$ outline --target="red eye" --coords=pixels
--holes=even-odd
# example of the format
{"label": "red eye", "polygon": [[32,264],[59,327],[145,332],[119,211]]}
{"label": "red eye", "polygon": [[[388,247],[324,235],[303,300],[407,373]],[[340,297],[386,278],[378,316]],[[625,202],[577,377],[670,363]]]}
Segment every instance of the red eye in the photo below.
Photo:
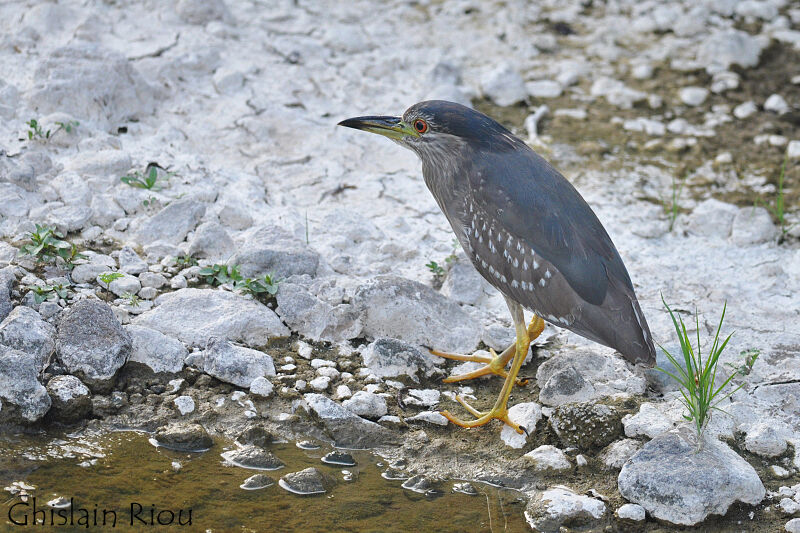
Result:
{"label": "red eye", "polygon": [[418,119],[413,122],[415,130],[420,133],[424,133],[428,130],[428,126],[425,121],[421,119]]}

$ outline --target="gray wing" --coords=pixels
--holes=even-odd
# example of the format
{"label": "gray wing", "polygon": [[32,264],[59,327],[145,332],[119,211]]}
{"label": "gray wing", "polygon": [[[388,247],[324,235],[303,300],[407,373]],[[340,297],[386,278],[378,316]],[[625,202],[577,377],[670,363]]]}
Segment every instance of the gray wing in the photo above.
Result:
{"label": "gray wing", "polygon": [[612,241],[592,210],[570,183],[542,158],[525,146],[513,152],[488,153],[474,159],[475,167],[465,174],[470,176],[470,187],[464,202],[464,234],[473,253],[473,263],[480,273],[502,292],[549,321],[600,343],[615,348],[632,362],[655,362],[655,352],[647,323],[637,301],[628,273]]}

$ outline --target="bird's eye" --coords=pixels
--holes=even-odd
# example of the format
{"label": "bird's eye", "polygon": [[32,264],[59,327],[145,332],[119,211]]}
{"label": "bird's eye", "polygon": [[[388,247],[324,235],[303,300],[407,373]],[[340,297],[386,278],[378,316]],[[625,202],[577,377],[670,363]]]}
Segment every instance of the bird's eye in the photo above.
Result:
{"label": "bird's eye", "polygon": [[426,122],[425,121],[421,119],[416,119],[413,124],[415,129],[418,133],[424,133],[428,130],[428,126]]}

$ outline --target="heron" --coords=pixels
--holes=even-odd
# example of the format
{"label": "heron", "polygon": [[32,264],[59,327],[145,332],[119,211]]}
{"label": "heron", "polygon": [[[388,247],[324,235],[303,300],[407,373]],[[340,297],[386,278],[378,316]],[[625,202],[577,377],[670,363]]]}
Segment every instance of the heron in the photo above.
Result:
{"label": "heron", "polygon": [[[431,349],[432,354],[449,359],[482,363],[480,369],[445,379],[448,383],[494,374],[506,378],[493,408],[481,413],[459,396],[457,400],[475,419],[463,420],[446,411],[441,413],[457,426],[469,428],[481,426],[496,418],[522,434],[523,428],[508,418],[508,401],[514,384],[524,384],[517,376],[532,342],[542,333],[546,322],[617,350],[629,363],[653,366],[656,357],[651,333],[623,261],[599,218],[573,185],[539,154],[497,121],[474,109],[449,101],[429,100],[412,105],[401,116],[363,116],[342,120],[339,125],[381,135],[415,152],[421,160],[423,178],[473,266],[505,299],[515,327],[516,341],[499,354],[490,349],[490,355],[446,353]],[[534,314],[526,327],[524,309]]]}

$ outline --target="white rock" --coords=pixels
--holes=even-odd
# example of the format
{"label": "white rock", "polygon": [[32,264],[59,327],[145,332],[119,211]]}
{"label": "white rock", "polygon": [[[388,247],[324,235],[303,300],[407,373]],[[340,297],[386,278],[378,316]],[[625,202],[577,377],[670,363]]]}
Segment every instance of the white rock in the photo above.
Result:
{"label": "white rock", "polygon": [[358,391],[349,399],[345,400],[342,404],[345,408],[358,415],[370,419],[376,419],[387,414],[388,410],[386,401],[383,397],[376,394],[363,391]]}
{"label": "white rock", "polygon": [[125,246],[120,250],[118,258],[119,268],[121,272],[133,275],[137,275],[147,271],[148,267],[147,263],[139,257],[139,256],[130,246]]}
{"label": "white rock", "polygon": [[789,478],[792,474],[792,472],[786,469],[779,465],[772,465],[769,467],[772,474],[775,478],[781,479],[785,479]]}
{"label": "white rock", "polygon": [[785,523],[785,530],[789,533],[800,533],[800,518],[795,518]]}
{"label": "white rock", "polygon": [[631,74],[634,79],[643,80],[650,79],[653,75],[654,70],[652,65],[649,63],[639,63],[634,66],[631,70]]}
{"label": "white rock", "polygon": [[644,101],[647,97],[647,94],[643,92],[629,88],[622,82],[613,78],[601,77],[594,81],[589,92],[593,96],[598,97],[602,96],[612,105],[625,109],[631,109],[636,102]]}
{"label": "white rock", "polygon": [[768,43],[743,31],[730,29],[724,29],[712,33],[702,41],[697,50],[697,60],[706,70],[710,74],[729,69],[731,65],[736,64],[745,68],[750,68],[758,65],[761,51]]}
{"label": "white rock", "polygon": [[135,324],[150,327],[170,336],[178,339],[191,346],[205,346],[211,337],[218,337],[253,346],[266,346],[271,338],[288,336],[289,332],[272,310],[258,302],[233,293],[219,290],[187,288],[160,296],[155,300],[158,306],[134,319]]}
{"label": "white rock", "polygon": [[41,114],[62,112],[96,124],[102,128],[116,132],[117,127],[128,120],[147,117],[155,110],[156,94],[127,58],[117,52],[106,49],[97,44],[77,39],[70,45],[50,51],[36,68],[33,75],[34,85],[28,96],[28,103]]}
{"label": "white rock", "polygon": [[558,353],[540,365],[537,371],[536,378],[540,388],[539,400],[543,404],[553,406],[574,402],[583,402],[602,397],[619,394],[635,395],[644,393],[646,385],[644,378],[632,373],[621,358],[612,355],[583,350],[570,350]]}
{"label": "white rock", "polygon": [[632,439],[622,439],[611,444],[604,449],[600,456],[600,458],[605,466],[610,469],[619,469],[641,448],[642,444],[640,441]]}
{"label": "white rock", "polygon": [[800,512],[800,503],[788,498],[784,498],[779,501],[779,506],[782,512],[787,515],[793,515]]}
{"label": "white rock", "polygon": [[681,525],[693,525],[702,521],[710,514],[724,515],[732,503],[739,501],[752,505],[758,504],[765,497],[765,490],[753,467],[722,442],[713,437],[707,437],[701,449],[697,451],[696,437],[691,429],[683,428],[659,436],[650,441],[624,465],[618,478],[619,492],[629,501],[640,504],[655,518]]}
{"label": "white rock", "polygon": [[534,81],[528,82],[525,85],[527,92],[530,96],[537,98],[555,98],[561,96],[563,90],[561,85],[559,82],[551,80],[538,80]]}
{"label": "white rock", "polygon": [[685,104],[692,107],[696,107],[703,104],[706,100],[709,93],[708,89],[701,87],[684,87],[679,90],[680,100]]}
{"label": "white rock", "polygon": [[662,122],[642,117],[638,117],[638,118],[627,120],[623,123],[623,129],[630,131],[639,131],[644,132],[649,135],[658,136],[663,136],[666,132],[666,128]]}
{"label": "white rock", "polygon": [[335,393],[334,398],[340,400],[345,400],[353,396],[353,394],[350,388],[346,385],[342,384],[337,387]]}
{"label": "white rock", "polygon": [[421,371],[426,375],[430,375],[434,368],[431,358],[426,356],[414,346],[398,340],[382,338],[375,341],[362,350],[361,356],[364,364],[370,372],[379,377],[394,377],[406,375],[417,381],[417,373]]}
{"label": "white rock", "polygon": [[786,156],[791,160],[795,160],[800,159],[800,140],[793,140],[788,143],[786,152]]}
{"label": "white rock", "polygon": [[325,391],[329,387],[331,379],[326,376],[319,376],[309,381],[309,386],[313,389],[317,391]]}
{"label": "white rock", "polygon": [[142,272],[138,277],[142,287],[145,288],[151,288],[158,289],[164,286],[168,282],[165,276],[159,273],[149,272]]}
{"label": "white rock", "polygon": [[570,469],[572,465],[563,451],[556,447],[551,445],[543,445],[523,455],[527,460],[533,464],[535,470],[542,471],[557,471]]}
{"label": "white rock", "polygon": [[138,242],[144,245],[160,241],[173,244],[177,244],[183,241],[187,234],[196,227],[205,212],[205,204],[191,198],[185,198],[171,203],[149,218],[137,220],[138,228],[135,233],[135,237]]}
{"label": "white rock", "polygon": [[484,289],[487,284],[471,263],[455,262],[449,269],[440,289],[441,293],[451,299],[461,304],[477,305],[484,296]]}
{"label": "white rock", "polygon": [[557,486],[546,490],[539,497],[531,500],[525,512],[526,520],[536,531],[551,532],[558,532],[562,524],[569,522],[584,522],[598,520],[604,516],[606,511],[606,505],[600,500],[584,495],[580,495],[565,487]]}
{"label": "white rock", "polygon": [[639,412],[633,415],[626,415],[622,421],[625,431],[625,435],[629,437],[646,436],[653,438],[674,428],[675,422],[666,417],[662,411],[658,410],[656,406],[649,402],[644,402],[640,407]]}
{"label": "white rock", "polygon": [[790,111],[791,109],[787,102],[781,95],[777,94],[773,94],[768,97],[764,104],[764,109],[778,114],[784,114]]}
{"label": "white rock", "polygon": [[764,457],[775,457],[784,453],[788,445],[786,438],[787,433],[785,429],[773,421],[774,422],[764,422],[757,424],[752,428],[748,430],[745,439],[745,448],[751,452]]}
{"label": "white rock", "polygon": [[256,350],[234,345],[223,339],[212,337],[203,353],[204,364],[203,369],[206,373],[221,380],[239,387],[249,388],[254,380],[259,377],[272,376],[276,375],[272,357],[265,353]]}
{"label": "white rock", "polygon": [[524,403],[516,404],[509,408],[508,414],[511,421],[523,427],[528,433],[519,434],[512,428],[504,423],[500,437],[507,446],[518,449],[523,447],[527,441],[529,435],[533,434],[537,424],[542,416],[541,406],[533,401]]}
{"label": "white rock", "polygon": [[249,390],[251,394],[265,398],[267,398],[271,396],[273,392],[274,388],[273,384],[267,379],[264,377],[257,377],[251,382]]}
{"label": "white rock", "polygon": [[405,399],[406,404],[426,407],[430,408],[435,406],[439,403],[441,395],[441,391],[434,389],[408,389],[408,395]]}
{"label": "white rock", "polygon": [[739,119],[744,119],[752,115],[758,111],[756,104],[752,101],[747,101],[743,103],[736,106],[733,111],[734,116]]}
{"label": "white rock", "polygon": [[332,380],[336,380],[340,377],[340,373],[336,368],[325,366],[327,367],[322,367],[317,370],[317,375],[322,376],[326,376]]}
{"label": "white rock", "polygon": [[405,419],[406,422],[424,422],[436,425],[445,426],[449,423],[448,419],[438,412],[434,411],[422,411],[416,415]]}
{"label": "white rock", "polygon": [[764,207],[747,207],[745,208],[740,208],[739,212],[735,215],[732,226],[731,241],[738,246],[742,246],[765,243],[774,241],[778,233],[778,229],[773,223],[770,213]]}
{"label": "white rock", "polygon": [[146,327],[131,324],[123,327],[130,334],[132,341],[131,353],[128,360],[146,365],[154,372],[179,373],[182,369],[188,352],[181,342],[165,335],[159,331]]}
{"label": "white rock", "polygon": [[195,408],[195,403],[193,399],[189,396],[184,395],[176,398],[173,401],[176,407],[182,416],[194,412]]}
{"label": "white rock", "polygon": [[711,86],[711,91],[717,95],[729,90],[734,90],[738,88],[740,84],[740,77],[737,73],[729,71],[720,71],[713,75]]}
{"label": "white rock", "polygon": [[624,504],[615,512],[620,519],[638,522],[644,521],[646,517],[646,511],[641,505],[627,503],[629,504]]}
{"label": "white rock", "polygon": [[395,275],[382,275],[374,278],[359,287],[352,300],[354,306],[362,312],[363,328],[363,335],[369,338],[391,337],[415,345],[435,346],[440,350],[459,353],[471,353],[476,347],[481,337],[481,329],[476,319],[458,305],[430,287]]}
{"label": "white rock", "polygon": [[739,208],[731,204],[725,203],[712,198],[704,201],[697,205],[689,217],[687,231],[692,234],[726,239],[730,235],[732,228],[734,217],[739,213]]}
{"label": "white rock", "polygon": [[233,240],[223,226],[215,222],[205,222],[198,225],[190,242],[187,253],[192,256],[200,258],[205,258],[215,262],[224,262],[233,254],[235,247]]}
{"label": "white rock", "polygon": [[509,106],[523,101],[527,95],[525,84],[520,74],[509,64],[500,64],[493,69],[485,73],[481,78],[480,83],[483,94],[500,106]]}
{"label": "white rock", "polygon": [[[121,278],[116,279],[109,284],[109,290],[114,294],[121,297],[127,293],[136,294],[140,291],[141,285],[137,277],[128,274],[124,274]],[[98,284],[104,285],[100,283],[99,275],[97,279]]]}

